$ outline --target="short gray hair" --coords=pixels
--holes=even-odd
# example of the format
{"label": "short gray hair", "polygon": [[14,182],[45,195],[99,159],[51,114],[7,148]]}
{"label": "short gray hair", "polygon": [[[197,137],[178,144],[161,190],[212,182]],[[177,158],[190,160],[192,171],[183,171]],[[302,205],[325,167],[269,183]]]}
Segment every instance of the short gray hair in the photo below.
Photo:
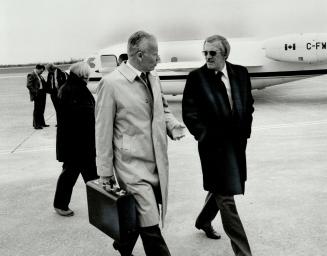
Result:
{"label": "short gray hair", "polygon": [[224,54],[223,52],[225,58],[227,59],[230,53],[230,45],[226,38],[220,35],[213,35],[206,38],[203,45],[205,45],[205,43],[221,42],[224,49]]}
{"label": "short gray hair", "polygon": [[128,56],[132,56],[136,54],[138,51],[142,51],[141,45],[144,39],[155,40],[156,40],[154,36],[144,31],[137,31],[130,36],[128,40],[127,50]]}
{"label": "short gray hair", "polygon": [[73,64],[72,64],[69,69],[70,71],[79,77],[84,78],[88,78],[90,74],[91,71],[89,65],[85,62],[78,62]]}

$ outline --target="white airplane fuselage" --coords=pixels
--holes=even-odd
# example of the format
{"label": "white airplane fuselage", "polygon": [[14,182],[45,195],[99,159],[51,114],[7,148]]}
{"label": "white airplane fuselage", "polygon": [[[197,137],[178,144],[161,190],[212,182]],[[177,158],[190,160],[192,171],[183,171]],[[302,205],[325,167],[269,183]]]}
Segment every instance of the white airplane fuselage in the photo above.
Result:
{"label": "white airplane fuselage", "polygon": [[[246,38],[236,38],[228,39],[231,46],[231,52],[228,61],[234,64],[246,66],[250,75],[253,89],[261,89],[270,86],[312,77],[319,75],[327,74],[327,51],[326,46],[327,38],[327,34],[296,34],[266,39]],[[173,95],[182,94],[187,76],[190,71],[205,64],[204,58],[202,54],[203,40],[189,40],[187,41],[180,41],[158,42],[161,62],[157,64],[156,71],[161,78],[162,88],[164,93]],[[92,57],[91,64],[93,64],[93,80],[99,80],[105,74],[113,70],[117,65],[117,60],[119,55],[126,52],[126,44],[120,44],[101,50]],[[86,59],[90,63],[90,58]],[[97,69],[99,73],[94,72]]]}

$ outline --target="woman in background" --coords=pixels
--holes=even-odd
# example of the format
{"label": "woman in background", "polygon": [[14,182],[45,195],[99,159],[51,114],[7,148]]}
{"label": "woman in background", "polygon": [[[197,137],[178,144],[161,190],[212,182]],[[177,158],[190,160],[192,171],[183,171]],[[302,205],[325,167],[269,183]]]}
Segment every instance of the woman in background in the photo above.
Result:
{"label": "woman in background", "polygon": [[70,68],[70,73],[67,81],[58,91],[59,106],[58,113],[57,136],[56,146],[57,160],[63,162],[62,171],[58,179],[54,200],[54,208],[57,213],[62,216],[73,216],[74,212],[69,207],[73,188],[80,173],[81,173],[85,183],[90,180],[98,179],[95,161],[96,154],[95,147],[95,118],[94,114],[95,102],[93,96],[87,87],[87,84],[90,73],[90,69],[87,63],[81,62],[73,64]]}

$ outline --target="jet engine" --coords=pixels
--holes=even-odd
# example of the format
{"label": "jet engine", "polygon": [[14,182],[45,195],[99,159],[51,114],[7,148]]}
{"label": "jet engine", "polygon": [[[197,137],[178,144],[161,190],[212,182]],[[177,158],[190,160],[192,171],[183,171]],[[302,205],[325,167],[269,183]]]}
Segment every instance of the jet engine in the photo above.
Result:
{"label": "jet engine", "polygon": [[265,53],[266,57],[278,61],[292,62],[305,63],[316,63],[327,62],[327,33],[308,33],[306,34],[295,34],[272,38],[265,41],[264,46]]}

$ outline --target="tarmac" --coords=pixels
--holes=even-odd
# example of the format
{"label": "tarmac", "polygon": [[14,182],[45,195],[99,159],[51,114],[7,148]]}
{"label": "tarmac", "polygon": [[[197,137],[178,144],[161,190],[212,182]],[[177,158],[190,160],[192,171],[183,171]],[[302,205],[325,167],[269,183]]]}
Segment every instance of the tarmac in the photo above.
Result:
{"label": "tarmac", "polygon": [[[255,110],[252,135],[247,145],[248,177],[245,195],[234,197],[254,256],[325,256],[327,249],[327,185],[327,76],[313,78],[272,87],[259,91],[253,91],[255,102]],[[104,256],[119,255],[112,247],[113,240],[88,223],[88,218],[85,185],[80,177],[76,183],[70,206],[75,212],[75,216],[69,218],[60,216],[55,213],[52,206],[57,179],[61,171],[61,164],[56,161],[55,150],[56,125],[54,108],[48,95],[45,114],[46,122],[51,126],[42,130],[34,130],[32,126],[32,117],[33,105],[30,101],[26,85],[26,73],[0,72],[0,256],[75,256]],[[196,142],[188,132],[184,139],[177,142],[169,140],[170,179],[168,212],[163,234],[173,256],[230,256],[234,255],[228,238],[223,230],[219,216],[214,220],[213,225],[223,237],[219,240],[206,239],[204,233],[194,228],[195,219],[201,208],[206,194],[202,187],[202,177]],[[170,107],[174,114],[181,120],[181,96],[168,96]],[[135,256],[145,255],[140,238],[133,252]]]}

